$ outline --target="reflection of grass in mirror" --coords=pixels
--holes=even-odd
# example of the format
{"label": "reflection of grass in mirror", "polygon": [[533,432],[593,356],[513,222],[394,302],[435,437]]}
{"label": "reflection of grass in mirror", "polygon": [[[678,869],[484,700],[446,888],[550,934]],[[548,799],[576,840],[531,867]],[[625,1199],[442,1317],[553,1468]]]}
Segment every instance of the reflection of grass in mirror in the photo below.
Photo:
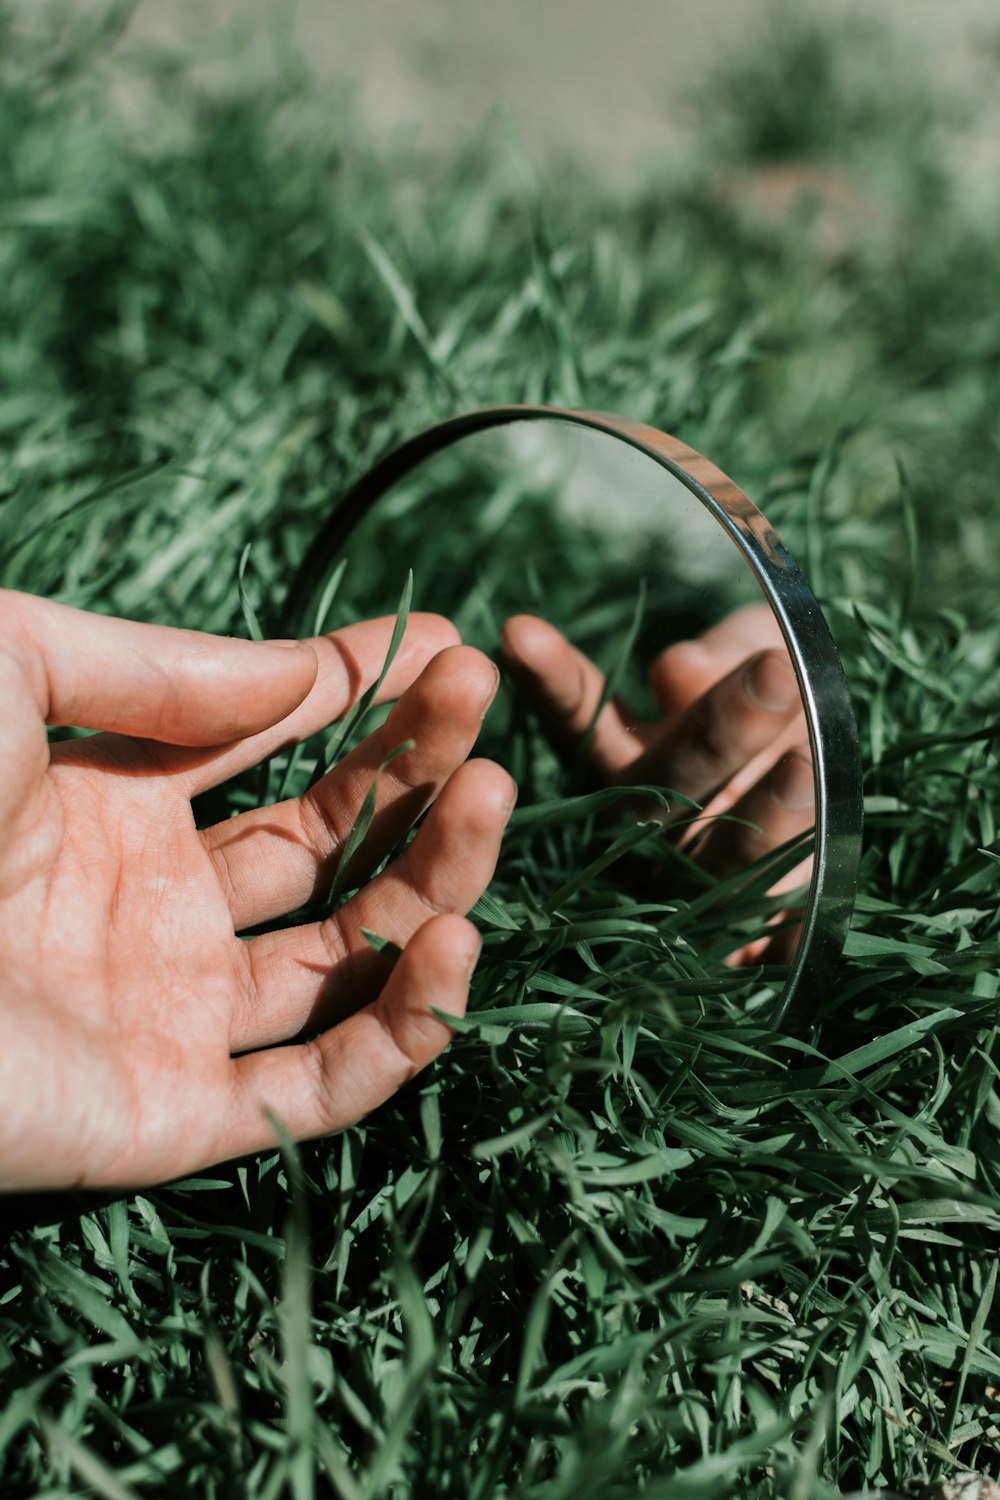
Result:
{"label": "reflection of grass in mirror", "polygon": [[[726,610],[726,595],[686,581],[682,558],[656,569],[656,589],[647,592],[641,573],[645,551],[603,546],[604,536],[559,507],[556,492],[532,492],[516,469],[487,474],[459,444],[393,491],[345,542],[345,557],[335,556],[313,590],[321,601],[336,579],[335,609],[343,622],[383,614],[398,591],[398,557],[410,558],[417,571],[416,608],[426,600],[458,625],[464,639],[500,661],[499,630],[510,611],[532,609],[559,625],[606,673],[607,689],[649,709],[637,639],[654,642],[649,657],[675,639],[692,639],[717,618],[707,608]],[[561,765],[509,680],[483,726],[476,750],[509,768],[519,784],[519,800],[490,893],[493,916],[503,907],[501,930],[523,930],[530,921],[537,937],[539,912],[548,910],[553,953],[572,949],[581,914],[610,902],[627,924],[630,900],[678,901],[657,925],[651,922],[644,960],[667,990],[671,973],[688,986],[697,973],[710,978],[726,955],[759,937],[788,904],[767,895],[770,886],[804,857],[798,839],[785,865],[772,853],[756,867],[724,880],[707,876],[678,852],[665,853],[660,829],[635,827],[635,797],[624,787],[603,799],[603,817],[596,817],[592,798],[578,795],[587,786],[586,734],[573,761]],[[366,703],[318,749],[306,745],[276,760],[268,775],[291,796],[303,790],[389,711],[370,712]],[[492,989],[501,970],[512,993],[521,993],[524,950],[512,941],[494,963]],[[668,789],[664,810],[690,810],[682,826],[708,826],[697,805]],[[783,975],[754,973],[762,1002],[780,992]],[[700,892],[693,905],[677,892],[693,878]],[[746,972],[733,975],[733,988],[746,993],[753,981]],[[452,545],[442,545],[440,526],[452,518]],[[614,942],[614,920],[604,914],[605,943]],[[297,604],[302,619],[313,617],[312,599]],[[607,965],[608,999],[616,993],[612,962]],[[248,806],[257,800],[256,777],[245,795]],[[613,815],[632,804],[630,823]],[[338,880],[337,891],[345,899],[353,887]],[[558,843],[549,836],[554,824],[561,828]]]}
{"label": "reflection of grass in mirror", "polygon": [[[730,979],[664,977],[660,935],[677,914],[606,881],[579,893],[560,927],[544,898],[581,871],[578,823],[514,826],[522,865],[480,910],[487,946],[471,1024],[440,1064],[357,1130],[302,1150],[297,1174],[276,1156],[221,1169],[189,1184],[102,1201],[7,1202],[0,1260],[0,1461],[4,1493],[195,1494],[389,1496],[429,1493],[524,1500],[835,1496],[884,1490],[935,1500],[955,1466],[996,1469],[996,1249],[1000,1218],[998,743],[995,498],[1000,244],[991,198],[970,209],[952,192],[932,134],[913,131],[914,77],[882,69],[877,109],[859,116],[837,92],[852,55],[833,38],[805,119],[780,86],[800,55],[790,23],[739,69],[743,147],[780,138],[787,159],[822,142],[827,163],[853,120],[849,170],[892,219],[889,237],[860,231],[832,251],[792,221],[744,218],[728,160],[709,159],[691,188],[671,179],[616,198],[564,173],[528,203],[506,168],[466,156],[434,178],[377,160],[300,77],[192,99],[178,68],[164,69],[147,129],[123,131],[108,108],[110,64],[97,48],[76,58],[67,31],[39,50],[11,23],[0,48],[4,223],[0,260],[7,328],[0,342],[0,536],[5,582],[112,612],[241,631],[237,563],[253,541],[244,585],[266,633],[309,537],[347,481],[394,442],[463,403],[564,398],[574,367],[588,404],[654,420],[721,462],[773,518],[825,597],[857,699],[867,768],[868,837],[856,928],[834,990],[800,1036],[771,1034]],[[430,334],[421,348],[354,235],[359,222],[384,247]],[[627,628],[635,580],[602,620],[596,596],[587,645],[601,649]],[[902,492],[911,505],[920,571],[904,580]],[[400,552],[390,608],[413,561],[419,590],[431,588],[425,560]]]}
{"label": "reflection of grass in mirror", "polygon": [[[572,510],[582,491],[575,475],[561,473],[559,441],[553,436],[548,454],[543,442],[532,457],[556,472],[535,482],[528,462],[511,443],[486,463],[491,433],[462,441],[420,465],[412,476],[392,488],[347,537],[339,550],[350,562],[336,594],[340,622],[391,611],[398,593],[400,559],[406,559],[418,579],[418,606],[452,618],[465,641],[495,655],[502,622],[513,612],[538,612],[572,634],[577,645],[590,655],[605,657],[635,608],[635,589],[646,581],[648,594],[641,614],[640,656],[650,661],[655,651],[675,640],[696,636],[757,591],[746,583],[735,550],[724,544],[724,556],[693,573],[687,546],[668,547],[669,525],[651,531],[634,513],[628,493],[616,497],[601,526]],[[675,481],[664,475],[660,509],[668,521],[673,509]],[[310,600],[295,601],[298,616],[309,618]],[[606,438],[600,440],[627,456],[626,447]],[[632,687],[643,695],[645,682],[639,674]],[[705,531],[715,533],[716,524],[705,518]]]}

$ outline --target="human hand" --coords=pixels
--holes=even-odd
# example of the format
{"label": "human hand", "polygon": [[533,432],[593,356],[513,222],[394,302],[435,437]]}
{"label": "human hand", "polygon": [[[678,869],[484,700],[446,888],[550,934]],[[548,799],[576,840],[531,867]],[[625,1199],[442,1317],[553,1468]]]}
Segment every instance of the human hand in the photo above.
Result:
{"label": "human hand", "polygon": [[[394,621],[363,622],[306,644],[253,643],[99,617],[25,595],[0,591],[0,1187],[128,1186],[165,1180],[276,1143],[268,1110],[298,1139],[342,1129],[376,1107],[443,1049],[452,1034],[430,1008],[461,1015],[480,943],[464,915],[490,880],[515,790],[507,774],[488,761],[465,761],[496,688],[496,670],[440,617],[414,615],[380,695],[398,699],[386,723],[303,796],[197,831],[190,798],[330,723],[378,676]],[[345,839],[378,768],[392,747],[417,741],[381,773],[376,817],[351,874],[372,870],[428,805],[428,816],[406,851],[326,920],[240,940],[235,934],[296,909],[329,887]],[[45,723],[82,725],[105,732],[49,747]],[[364,927],[406,949],[394,967],[365,940]]]}
{"label": "human hand", "polygon": [[[814,818],[812,761],[798,687],[776,619],[764,604],[735,611],[695,641],[677,642],[657,656],[649,671],[649,686],[663,717],[650,724],[639,724],[619,700],[609,701],[598,718],[588,749],[589,770],[601,784],[661,785],[701,804],[704,812],[692,823],[690,810],[681,805],[664,819],[704,871],[721,880],[738,873],[811,826]],[[506,621],[501,637],[507,663],[555,748],[567,757],[576,751],[600,702],[605,682],[599,670],[547,621],[521,614]],[[785,931],[771,943],[767,957],[781,962],[789,946]],[[759,943],[739,952],[738,961],[758,960],[765,951]],[[779,894],[802,882],[801,869],[774,887]]]}

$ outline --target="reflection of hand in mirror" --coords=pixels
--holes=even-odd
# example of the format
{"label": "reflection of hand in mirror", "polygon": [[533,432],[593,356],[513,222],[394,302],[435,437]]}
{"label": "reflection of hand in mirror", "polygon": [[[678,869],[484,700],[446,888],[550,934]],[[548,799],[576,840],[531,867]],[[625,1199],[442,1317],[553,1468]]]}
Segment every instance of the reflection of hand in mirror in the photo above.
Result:
{"label": "reflection of hand in mirror", "polygon": [[[658,654],[649,671],[649,685],[662,717],[642,725],[617,698],[608,702],[597,719],[587,753],[594,778],[606,784],[660,785],[700,804],[704,812],[692,825],[690,809],[681,807],[665,821],[678,823],[679,840],[706,872],[722,879],[737,873],[812,826],[814,811],[812,764],[797,682],[776,620],[768,607],[757,604],[734,612],[695,641],[678,642]],[[600,670],[547,621],[521,614],[505,623],[502,639],[508,665],[557,752],[571,756],[592,723],[605,685]],[[784,961],[792,934],[787,927],[766,952],[769,961]],[[760,960],[765,946],[757,942],[738,954],[739,961]],[[801,870],[774,888],[777,894],[802,882]],[[731,818],[704,823],[723,811]]]}

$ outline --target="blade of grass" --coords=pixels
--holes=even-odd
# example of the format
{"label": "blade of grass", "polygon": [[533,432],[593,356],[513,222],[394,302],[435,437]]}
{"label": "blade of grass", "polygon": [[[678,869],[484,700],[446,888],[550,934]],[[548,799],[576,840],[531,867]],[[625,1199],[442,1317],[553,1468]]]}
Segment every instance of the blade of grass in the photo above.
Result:
{"label": "blade of grass", "polygon": [[341,758],[343,748],[370,708],[390,669],[400,647],[408,622],[413,592],[413,571],[409,570],[396,612],[395,622],[388,649],[382,667],[376,680],[360,697],[332,734],[326,747],[323,770],[317,773],[317,780]]}
{"label": "blade of grass", "polygon": [[416,748],[414,740],[407,740],[394,747],[381,762],[365,796],[340,854],[336,870],[325,905],[327,912],[334,907],[348,887],[348,879],[353,861],[369,831],[376,811],[379,780],[386,768],[398,757]]}

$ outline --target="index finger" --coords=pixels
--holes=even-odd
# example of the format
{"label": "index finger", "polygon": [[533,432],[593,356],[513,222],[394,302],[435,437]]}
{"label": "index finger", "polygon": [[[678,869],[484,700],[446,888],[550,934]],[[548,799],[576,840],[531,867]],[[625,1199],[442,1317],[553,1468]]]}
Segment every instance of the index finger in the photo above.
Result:
{"label": "index finger", "polygon": [[[506,663],[539,718],[548,741],[565,760],[572,756],[593,722],[604,692],[605,679],[598,667],[549,622],[528,614],[510,617],[502,628],[501,637]],[[643,749],[644,739],[621,700],[613,696],[600,710],[588,748],[588,762],[598,776],[613,779],[623,774]]]}
{"label": "index finger", "polygon": [[[210,752],[192,751],[167,752],[158,757],[163,768],[180,779],[187,795],[196,795],[261,762],[279,750],[320,731],[344,715],[376,680],[383,668],[396,621],[394,616],[359,622],[325,636],[308,639],[319,665],[312,689],[294,711],[268,728]],[[400,646],[374,700],[378,704],[398,698],[437,654],[460,641],[456,627],[449,620],[431,613],[410,614]]]}
{"label": "index finger", "polygon": [[659,654],[650,667],[648,678],[650,689],[659,707],[668,718],[674,718],[688,709],[711,688],[751,656],[770,649],[786,649],[780,627],[770,608],[764,603],[744,607],[729,614],[696,639],[676,642]]}

